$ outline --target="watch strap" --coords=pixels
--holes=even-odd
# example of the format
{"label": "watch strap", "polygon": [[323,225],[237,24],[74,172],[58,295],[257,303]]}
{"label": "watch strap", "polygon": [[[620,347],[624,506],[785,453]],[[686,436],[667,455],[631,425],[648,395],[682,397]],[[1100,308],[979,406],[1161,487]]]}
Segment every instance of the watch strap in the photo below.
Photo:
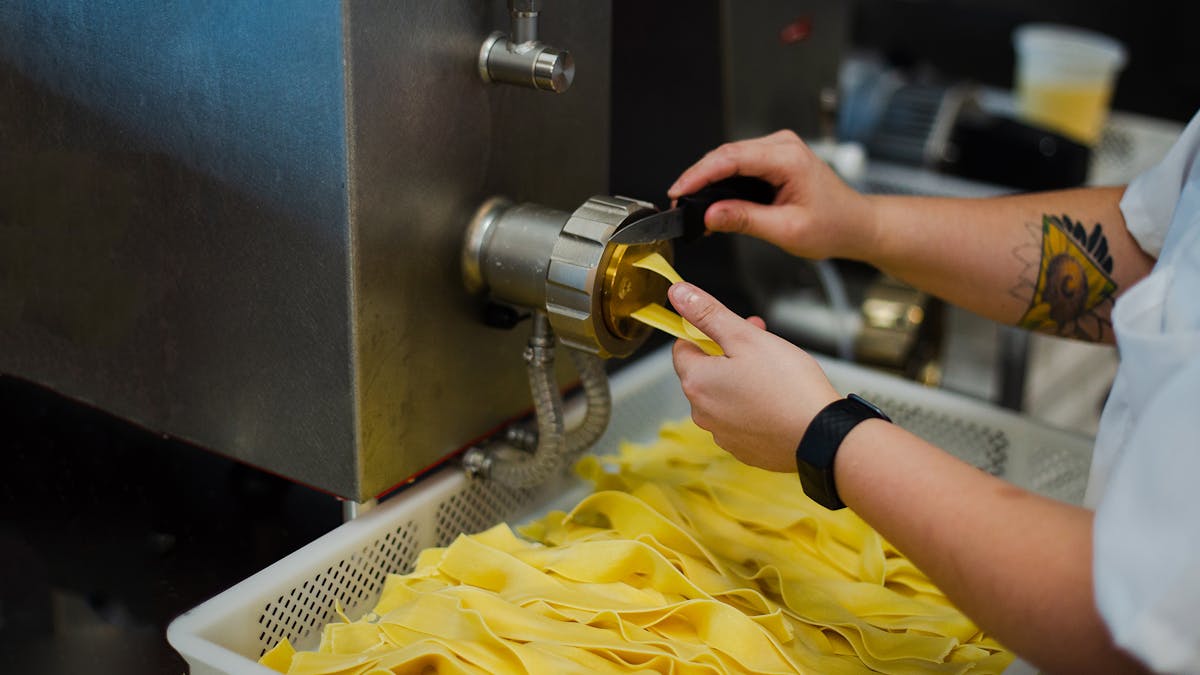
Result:
{"label": "watch strap", "polygon": [[796,449],[797,468],[805,493],[816,502],[832,510],[844,508],[845,504],[839,496],[834,479],[833,465],[838,450],[846,435],[861,422],[868,419],[881,419],[890,422],[890,418],[875,406],[856,394],[851,394],[846,398],[834,401],[821,410],[810,423]]}

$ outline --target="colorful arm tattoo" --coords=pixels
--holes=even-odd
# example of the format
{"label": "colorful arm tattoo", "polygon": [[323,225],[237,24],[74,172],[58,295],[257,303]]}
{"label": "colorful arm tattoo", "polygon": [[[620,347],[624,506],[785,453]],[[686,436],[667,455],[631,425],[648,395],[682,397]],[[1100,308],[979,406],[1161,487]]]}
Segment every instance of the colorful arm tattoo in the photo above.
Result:
{"label": "colorful arm tattoo", "polygon": [[1012,289],[1013,296],[1031,303],[1017,325],[1022,327],[1062,336],[1094,341],[1101,341],[1111,328],[1110,315],[1117,286],[1111,277],[1113,262],[1101,224],[1096,223],[1090,233],[1079,222],[1071,220],[1067,215],[1057,216],[1045,214],[1040,227],[1030,226],[1033,241],[1014,250],[1014,254],[1025,266],[1017,286]]}

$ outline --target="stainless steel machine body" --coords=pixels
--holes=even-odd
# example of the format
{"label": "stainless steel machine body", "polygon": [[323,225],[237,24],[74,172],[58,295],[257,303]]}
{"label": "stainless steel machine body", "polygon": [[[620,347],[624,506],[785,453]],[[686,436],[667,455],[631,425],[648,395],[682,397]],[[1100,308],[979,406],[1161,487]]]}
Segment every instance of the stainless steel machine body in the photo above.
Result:
{"label": "stainless steel machine body", "polygon": [[477,319],[478,302],[463,290],[459,261],[465,225],[480,202],[495,193],[569,210],[608,187],[610,3],[591,0],[562,0],[540,12],[541,32],[569,50],[579,71],[572,88],[561,95],[484,83],[478,69],[480,46],[492,31],[510,24],[506,3],[461,1],[367,3],[350,1],[162,3],[120,0],[46,0],[0,4],[0,372],[26,378],[134,421],[349,499],[362,502],[436,463],[531,405],[520,352],[528,335],[486,328]]}

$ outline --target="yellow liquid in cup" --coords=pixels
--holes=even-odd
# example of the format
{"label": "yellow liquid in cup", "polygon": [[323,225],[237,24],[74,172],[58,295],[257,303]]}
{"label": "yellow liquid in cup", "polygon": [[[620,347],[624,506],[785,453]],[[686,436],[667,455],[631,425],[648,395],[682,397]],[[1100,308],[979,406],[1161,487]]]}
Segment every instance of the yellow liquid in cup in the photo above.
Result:
{"label": "yellow liquid in cup", "polygon": [[1018,89],[1018,101],[1020,112],[1026,119],[1061,133],[1086,145],[1096,145],[1108,116],[1111,87],[1104,83],[1088,84],[1072,84],[1035,82],[1021,84]]}

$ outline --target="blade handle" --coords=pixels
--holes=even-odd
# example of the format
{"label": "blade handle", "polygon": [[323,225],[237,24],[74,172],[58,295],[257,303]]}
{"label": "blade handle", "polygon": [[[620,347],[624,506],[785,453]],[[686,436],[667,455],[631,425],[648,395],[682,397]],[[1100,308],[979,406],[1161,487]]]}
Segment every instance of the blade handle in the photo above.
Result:
{"label": "blade handle", "polygon": [[748,201],[761,204],[772,204],[776,195],[776,189],[772,184],[760,178],[749,176],[733,176],[708,185],[695,193],[680,197],[676,202],[676,207],[682,209],[684,226],[683,241],[692,241],[705,233],[704,215],[710,205],[720,201],[732,199]]}

